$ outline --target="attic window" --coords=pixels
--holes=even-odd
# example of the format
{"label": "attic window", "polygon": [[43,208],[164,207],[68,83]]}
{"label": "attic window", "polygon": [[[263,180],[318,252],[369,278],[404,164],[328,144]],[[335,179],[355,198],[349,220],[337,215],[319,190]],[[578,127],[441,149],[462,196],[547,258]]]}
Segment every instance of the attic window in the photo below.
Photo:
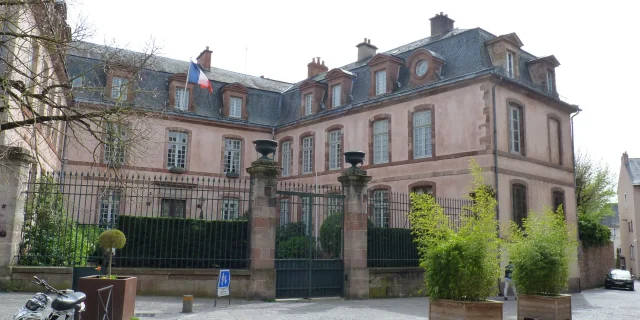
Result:
{"label": "attic window", "polygon": [[127,100],[127,95],[128,79],[122,77],[118,77],[114,76],[112,79],[111,96],[112,99],[118,99]]}
{"label": "attic window", "polygon": [[341,103],[341,86],[339,83],[338,85],[334,85],[332,88],[332,106],[333,108],[340,107]]}
{"label": "attic window", "polygon": [[513,53],[508,51],[507,54],[506,64],[506,68],[507,76],[511,77],[512,79],[514,76],[514,55]]}
{"label": "attic window", "polygon": [[312,114],[313,98],[313,94],[310,93],[305,95],[305,115],[310,115]]}
{"label": "attic window", "polygon": [[551,70],[547,70],[546,77],[547,77],[546,86],[547,92],[552,93],[554,92],[554,75],[552,71]]}
{"label": "attic window", "polygon": [[233,97],[230,97],[230,111],[229,116],[235,118],[241,118],[242,102],[242,98],[235,97],[231,96]]}
{"label": "attic window", "polygon": [[375,83],[376,87],[375,89],[376,95],[386,94],[386,70],[376,71],[375,76],[376,81]]}
{"label": "attic window", "polygon": [[239,83],[226,84],[222,89],[223,103],[223,115],[230,118],[237,119],[248,120],[248,109],[247,105],[248,93],[248,89],[243,85]]}

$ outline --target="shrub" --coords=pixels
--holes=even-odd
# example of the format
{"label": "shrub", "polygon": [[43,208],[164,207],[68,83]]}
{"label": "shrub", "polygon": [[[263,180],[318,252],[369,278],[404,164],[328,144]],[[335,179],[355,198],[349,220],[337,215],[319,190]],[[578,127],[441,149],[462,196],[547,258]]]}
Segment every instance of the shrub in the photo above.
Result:
{"label": "shrub", "polygon": [[600,219],[598,215],[589,215],[591,214],[580,213],[578,216],[578,223],[579,237],[585,247],[594,247],[606,245],[610,243],[611,232],[609,228],[600,222]]}
{"label": "shrub", "polygon": [[100,247],[106,250],[108,255],[108,278],[106,279],[111,279],[111,269],[112,263],[113,249],[121,249],[125,246],[126,242],[126,237],[121,231],[117,230],[108,230],[101,233],[98,240]]}
{"label": "shrub", "polygon": [[511,223],[509,231],[509,242],[507,246],[509,257],[514,267],[513,279],[521,293],[532,295],[544,295],[555,296],[567,288],[569,277],[569,264],[576,256],[577,242],[574,228],[568,230],[561,207],[554,213],[549,207],[539,214],[532,212],[523,223],[523,228],[518,227],[515,223]]}
{"label": "shrub", "polygon": [[301,259],[309,257],[309,252],[312,242],[308,236],[295,236],[281,242],[278,247],[276,254],[276,259]]}
{"label": "shrub", "polygon": [[331,256],[334,257],[340,257],[341,252],[342,248],[343,226],[343,213],[333,213],[326,218],[323,223],[320,229],[320,242],[323,250]]}
{"label": "shrub", "polygon": [[471,210],[472,216],[462,216],[460,227],[456,227],[431,195],[411,194],[412,206],[410,217],[413,233],[420,257],[420,265],[425,271],[424,277],[428,294],[431,299],[445,299],[471,301],[482,301],[497,293],[496,279],[500,276],[499,261],[499,239],[497,233],[496,207],[497,201],[485,186],[481,169],[473,159],[470,164],[473,177],[471,186],[475,201],[464,209]]}

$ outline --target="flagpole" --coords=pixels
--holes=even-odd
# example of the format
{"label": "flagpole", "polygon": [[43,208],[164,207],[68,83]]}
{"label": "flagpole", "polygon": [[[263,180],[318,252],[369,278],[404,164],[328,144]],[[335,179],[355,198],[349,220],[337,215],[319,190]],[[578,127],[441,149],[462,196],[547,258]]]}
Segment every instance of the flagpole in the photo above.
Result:
{"label": "flagpole", "polygon": [[[192,58],[190,56],[189,61],[189,65],[187,70],[187,74],[185,82],[185,88],[184,86],[185,92],[185,93],[189,93],[188,88],[188,83],[190,68],[192,62]],[[182,99],[184,99],[184,95],[183,94]],[[188,99],[186,105],[188,106]],[[188,108],[189,107],[185,108],[188,109]]]}

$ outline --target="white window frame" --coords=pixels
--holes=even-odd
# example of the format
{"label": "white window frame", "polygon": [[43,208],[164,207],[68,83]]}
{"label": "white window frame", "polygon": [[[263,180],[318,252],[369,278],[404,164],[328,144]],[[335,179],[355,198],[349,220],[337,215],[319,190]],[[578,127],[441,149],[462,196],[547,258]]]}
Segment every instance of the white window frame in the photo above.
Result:
{"label": "white window frame", "polygon": [[188,149],[188,133],[184,132],[174,131],[169,131],[168,138],[167,168],[181,168],[186,169]]}
{"label": "white window frame", "polygon": [[282,142],[281,150],[282,154],[282,173],[281,171],[282,176],[289,176],[291,173],[291,156],[292,158],[291,148],[292,142],[290,141],[286,141]]}
{"label": "white window frame", "polygon": [[[521,139],[522,121],[522,113],[520,108],[516,106],[510,105],[509,108],[509,133],[510,151],[511,153],[522,154],[522,143]],[[514,111],[517,116],[518,117],[514,117]]]}
{"label": "white window frame", "polygon": [[189,88],[177,87],[176,88],[175,99],[175,103],[174,107],[179,110],[184,110],[182,111],[188,110],[189,102],[189,96],[190,92]]}
{"label": "white window frame", "polygon": [[122,165],[125,160],[125,156],[126,126],[120,124],[107,122],[105,126],[106,135],[105,139],[104,148],[104,163],[108,164],[117,165]]}
{"label": "white window frame", "polygon": [[224,169],[224,173],[232,173],[241,174],[241,163],[242,141],[237,139],[225,139],[225,146]]}
{"label": "white window frame", "polygon": [[240,203],[239,199],[235,198],[223,198],[222,205],[222,220],[233,220],[238,218],[239,216],[239,209]]}
{"label": "white window frame", "polygon": [[306,196],[302,196],[304,197],[301,197],[302,209],[302,217],[301,215],[302,221],[306,227],[305,233],[308,235],[311,233],[313,219],[312,221],[313,211],[313,197]]}
{"label": "white window frame", "polygon": [[373,222],[375,227],[389,227],[389,211],[388,194],[388,190],[382,190],[374,190],[372,195],[373,203]]}
{"label": "white window frame", "polygon": [[112,99],[116,99],[127,100],[127,95],[128,94],[127,90],[129,80],[126,78],[114,76],[112,78],[111,97]]}
{"label": "white window frame", "polygon": [[328,133],[329,147],[329,170],[336,170],[341,168],[341,137],[342,133],[340,128],[336,130],[333,130]]}
{"label": "white window frame", "polygon": [[373,154],[373,164],[389,163],[389,119],[383,119],[373,122]]}
{"label": "white window frame", "polygon": [[343,212],[341,205],[343,204],[340,198],[336,197],[329,197],[328,196],[327,201],[328,214],[341,213]]}
{"label": "white window frame", "polygon": [[387,92],[386,77],[386,70],[380,70],[375,72],[375,89],[376,95],[379,95],[384,94]]}
{"label": "white window frame", "polygon": [[99,225],[104,226],[109,229],[117,228],[117,222],[120,212],[120,207],[121,199],[122,195],[120,190],[106,189],[104,192],[101,199],[99,217]]}
{"label": "white window frame", "polygon": [[238,97],[231,96],[230,98],[230,102],[229,117],[236,118],[241,118],[242,114],[242,109],[243,99]]}
{"label": "white window frame", "polygon": [[284,226],[288,224],[290,221],[290,199],[286,198],[282,198],[281,200],[280,198],[280,226]]}
{"label": "white window frame", "polygon": [[341,85],[339,84],[332,86],[332,107],[335,108],[340,107],[341,105]]}
{"label": "white window frame", "polygon": [[302,174],[308,174],[313,173],[314,165],[313,161],[313,157],[314,137],[313,136],[303,137],[302,144],[302,154],[303,158],[302,165]]}
{"label": "white window frame", "polygon": [[515,76],[514,63],[514,53],[507,51],[506,62],[506,66],[507,76],[512,78]]}
{"label": "white window frame", "polygon": [[549,93],[553,93],[554,91],[554,81],[553,72],[547,70],[547,90]]}
{"label": "white window frame", "polygon": [[305,115],[311,115],[313,111],[313,94],[311,93],[304,95],[305,101]]}
{"label": "white window frame", "polygon": [[424,110],[426,111],[415,112],[413,115],[413,145],[414,159],[425,158],[432,157],[432,115],[431,110]]}

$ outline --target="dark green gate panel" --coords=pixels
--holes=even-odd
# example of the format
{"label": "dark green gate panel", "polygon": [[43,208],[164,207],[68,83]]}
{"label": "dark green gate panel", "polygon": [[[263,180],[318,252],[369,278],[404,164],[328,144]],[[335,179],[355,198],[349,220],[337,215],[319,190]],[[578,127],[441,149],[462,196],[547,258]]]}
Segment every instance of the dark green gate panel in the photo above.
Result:
{"label": "dark green gate panel", "polygon": [[326,297],[342,296],[343,292],[343,276],[344,272],[343,265],[343,260],[339,259],[321,260],[280,259],[275,261],[276,275],[276,298],[303,298]]}

